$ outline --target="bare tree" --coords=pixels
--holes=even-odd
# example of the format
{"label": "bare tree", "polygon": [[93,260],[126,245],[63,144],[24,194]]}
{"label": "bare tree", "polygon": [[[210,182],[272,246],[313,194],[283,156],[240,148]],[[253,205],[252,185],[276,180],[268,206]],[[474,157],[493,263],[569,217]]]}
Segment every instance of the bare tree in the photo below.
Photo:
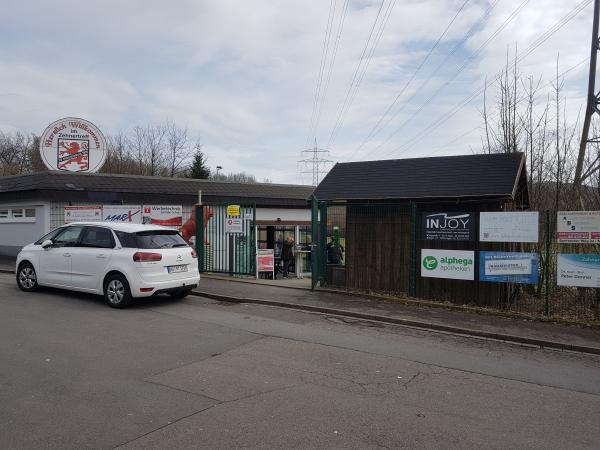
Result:
{"label": "bare tree", "polygon": [[188,132],[187,128],[179,128],[172,122],[168,122],[164,127],[166,135],[166,152],[165,156],[167,160],[167,167],[169,172],[169,176],[173,177],[181,173],[185,162],[188,161],[192,152],[189,147],[188,138]]}
{"label": "bare tree", "polygon": [[39,170],[39,164],[34,164],[33,153],[38,151],[39,141],[34,135],[20,132],[10,133],[4,133],[0,132],[0,175],[12,175],[30,172],[33,170]]}
{"label": "bare tree", "polygon": [[[566,115],[566,100],[563,95],[563,81],[558,72],[558,61],[556,79],[551,82],[552,94],[541,99],[541,78],[535,79],[531,76],[525,78],[520,75],[516,65],[509,69],[508,65],[494,82],[497,93],[495,110],[490,112],[486,94],[484,98],[482,117],[485,126],[482,141],[483,152],[488,153],[506,152],[521,152],[525,154],[527,162],[530,204],[533,209],[551,209],[572,208],[572,195],[567,187],[572,185],[574,172],[573,159],[578,120],[573,123],[569,122]],[[583,173],[588,177],[592,176],[595,172]],[[586,167],[592,167],[594,161],[590,161]]]}
{"label": "bare tree", "polygon": [[225,181],[243,183],[257,183],[256,178],[252,175],[245,172],[238,172],[240,173],[219,174],[211,175],[211,179],[218,181]]}

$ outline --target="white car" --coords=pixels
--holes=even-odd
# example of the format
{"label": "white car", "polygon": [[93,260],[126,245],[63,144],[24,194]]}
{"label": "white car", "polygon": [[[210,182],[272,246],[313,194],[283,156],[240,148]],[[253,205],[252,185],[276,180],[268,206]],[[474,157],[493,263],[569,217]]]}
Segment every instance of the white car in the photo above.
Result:
{"label": "white car", "polygon": [[175,298],[183,298],[199,284],[199,275],[196,254],[176,230],[159,226],[109,222],[80,222],[69,224],[54,230],[37,241],[24,247],[18,255],[16,264],[17,284],[24,291],[34,291],[41,285],[103,295],[111,307],[122,308],[131,304],[134,298],[145,297],[166,293]]}

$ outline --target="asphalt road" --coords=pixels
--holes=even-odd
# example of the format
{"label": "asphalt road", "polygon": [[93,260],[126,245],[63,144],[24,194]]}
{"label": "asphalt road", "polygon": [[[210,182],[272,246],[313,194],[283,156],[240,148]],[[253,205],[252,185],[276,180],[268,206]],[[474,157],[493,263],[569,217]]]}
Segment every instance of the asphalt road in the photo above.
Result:
{"label": "asphalt road", "polygon": [[0,449],[72,449],[95,448],[159,449],[192,448],[470,448],[598,448],[600,430],[600,357],[546,350],[495,342],[260,306],[229,304],[194,297],[181,301],[153,298],[126,310],[109,309],[99,297],[49,290],[27,295],[17,289],[12,275],[0,274]]}

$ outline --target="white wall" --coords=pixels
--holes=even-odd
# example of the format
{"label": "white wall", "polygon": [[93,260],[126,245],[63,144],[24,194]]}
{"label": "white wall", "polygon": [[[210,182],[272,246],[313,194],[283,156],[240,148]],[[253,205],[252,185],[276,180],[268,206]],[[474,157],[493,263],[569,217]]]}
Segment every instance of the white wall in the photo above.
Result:
{"label": "white wall", "polygon": [[293,209],[271,208],[256,208],[256,221],[262,220],[277,221],[278,218],[282,221],[294,221],[298,222],[303,221],[311,221],[311,209]]}
{"label": "white wall", "polygon": [[16,256],[22,247],[37,240],[50,230],[50,205],[46,202],[25,201],[23,202],[10,202],[0,203],[0,208],[6,208],[35,207],[36,211],[35,222],[0,222],[0,255],[5,256]]}

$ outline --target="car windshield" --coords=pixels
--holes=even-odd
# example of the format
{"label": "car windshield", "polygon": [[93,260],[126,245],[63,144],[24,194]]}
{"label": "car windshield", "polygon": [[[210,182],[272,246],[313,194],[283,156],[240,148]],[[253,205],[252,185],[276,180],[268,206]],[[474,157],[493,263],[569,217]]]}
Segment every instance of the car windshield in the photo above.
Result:
{"label": "car windshield", "polygon": [[144,249],[160,249],[180,247],[187,247],[188,245],[177,231],[165,230],[154,230],[150,231],[144,231],[135,233],[133,237],[137,248]]}

